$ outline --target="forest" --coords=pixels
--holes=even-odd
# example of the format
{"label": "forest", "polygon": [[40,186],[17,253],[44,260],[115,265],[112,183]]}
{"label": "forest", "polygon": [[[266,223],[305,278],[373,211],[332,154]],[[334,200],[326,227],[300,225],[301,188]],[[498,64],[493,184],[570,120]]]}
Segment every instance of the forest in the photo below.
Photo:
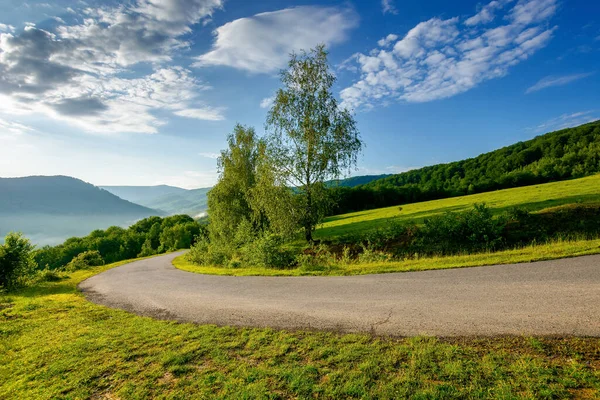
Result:
{"label": "forest", "polygon": [[528,141],[521,142],[472,158],[455,162],[430,166],[387,177],[354,187],[339,187],[333,188],[335,204],[330,211],[330,215],[403,204],[465,195],[582,177],[600,172],[600,120],[590,123],[545,134]]}

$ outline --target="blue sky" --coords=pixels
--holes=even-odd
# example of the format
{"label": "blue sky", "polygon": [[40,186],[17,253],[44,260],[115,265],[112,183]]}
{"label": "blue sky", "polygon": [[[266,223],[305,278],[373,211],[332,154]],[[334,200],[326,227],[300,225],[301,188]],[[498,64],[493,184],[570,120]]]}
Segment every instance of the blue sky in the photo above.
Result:
{"label": "blue sky", "polygon": [[0,5],[0,176],[71,175],[95,184],[150,185],[163,183],[189,188],[211,186],[217,179],[215,158],[236,122],[252,126],[262,133],[270,98],[279,86],[278,75],[290,52],[325,43],[330,51],[330,62],[338,78],[334,91],[342,106],[354,110],[366,147],[354,175],[388,173],[470,157],[556,129],[600,119],[600,3],[587,0],[522,0],[409,2],[397,0],[343,1],[260,1],[232,0],[28,1],[4,0]]}

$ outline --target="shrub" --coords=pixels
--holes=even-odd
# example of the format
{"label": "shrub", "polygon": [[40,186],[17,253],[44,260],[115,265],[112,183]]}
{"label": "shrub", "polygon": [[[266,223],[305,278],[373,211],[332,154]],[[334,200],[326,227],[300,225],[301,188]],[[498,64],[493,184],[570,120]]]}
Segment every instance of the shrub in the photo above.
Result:
{"label": "shrub", "polygon": [[416,245],[423,251],[429,253],[435,252],[442,254],[455,253],[463,251],[485,251],[494,250],[500,247],[504,239],[504,234],[506,223],[506,217],[494,218],[490,209],[484,204],[475,204],[473,209],[465,212],[457,213],[448,213],[430,218],[425,220],[423,226],[416,232]]}
{"label": "shrub", "polygon": [[281,236],[267,233],[262,235],[254,241],[245,245],[240,250],[242,261],[246,264],[252,266],[271,268],[287,268],[293,265],[295,260],[292,252],[283,248],[283,240]]}
{"label": "shrub", "polygon": [[0,287],[9,290],[13,289],[27,282],[32,275],[36,267],[36,264],[33,257],[33,251],[34,247],[29,241],[19,233],[10,233],[6,236],[4,245],[0,245]]}
{"label": "shrub", "polygon": [[99,251],[95,250],[89,250],[81,253],[71,260],[66,266],[66,270],[73,271],[81,269],[85,269],[90,267],[104,265],[104,260],[101,255]]}
{"label": "shrub", "polygon": [[377,251],[367,247],[363,247],[363,252],[358,255],[358,263],[369,263],[384,262],[388,262],[392,261],[392,255],[388,253]]}
{"label": "shrub", "polygon": [[214,243],[204,238],[203,238],[195,244],[191,246],[190,251],[186,253],[186,259],[194,264],[203,265],[216,265],[221,266],[226,264],[232,258],[232,251],[230,247],[225,245],[220,245],[220,243]]}
{"label": "shrub", "polygon": [[54,282],[59,281],[65,278],[65,276],[60,270],[54,269],[50,269],[46,268],[37,272],[36,279],[39,282]]}

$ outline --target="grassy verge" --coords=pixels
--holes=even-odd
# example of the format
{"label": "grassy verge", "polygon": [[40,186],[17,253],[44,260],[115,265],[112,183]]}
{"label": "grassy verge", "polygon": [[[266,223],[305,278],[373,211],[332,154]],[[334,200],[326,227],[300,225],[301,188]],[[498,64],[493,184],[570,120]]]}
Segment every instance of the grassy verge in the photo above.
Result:
{"label": "grassy verge", "polygon": [[489,253],[436,257],[427,257],[397,261],[392,261],[369,263],[338,263],[324,267],[284,269],[283,270],[255,267],[230,268],[213,266],[201,266],[188,262],[183,255],[174,259],[173,263],[175,267],[186,271],[204,274],[244,276],[261,275],[267,276],[346,275],[357,275],[394,272],[401,272],[481,266],[487,265],[520,263],[555,259],[594,254],[600,254],[600,239],[594,240],[556,241],[547,244],[533,245],[518,249]]}
{"label": "grassy verge", "polygon": [[240,329],[157,321],[89,303],[75,288],[78,283],[89,276],[122,263],[76,272],[62,282],[44,283],[0,298],[0,398],[12,399],[91,398],[97,399],[164,398],[417,398],[425,399],[478,398],[593,398],[600,394],[600,338],[540,338],[504,337],[489,339],[441,339],[420,337],[394,340],[363,335],[340,335],[332,333],[275,331],[268,329]]}
{"label": "grassy verge", "polygon": [[536,211],[565,204],[580,203],[600,202],[600,175],[571,180],[495,191],[491,192],[423,202],[357,212],[329,217],[324,222],[314,234],[317,239],[331,239],[344,235],[360,233],[383,226],[388,221],[392,220],[410,223],[419,223],[425,218],[448,212],[466,211],[475,203],[484,203],[496,213],[500,213],[516,206],[532,211]]}

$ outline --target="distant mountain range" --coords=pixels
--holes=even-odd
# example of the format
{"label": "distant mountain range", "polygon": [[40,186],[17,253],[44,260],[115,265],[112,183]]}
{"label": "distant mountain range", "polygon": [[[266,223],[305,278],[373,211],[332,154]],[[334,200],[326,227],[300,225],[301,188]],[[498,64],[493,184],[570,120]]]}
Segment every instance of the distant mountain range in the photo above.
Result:
{"label": "distant mountain range", "polygon": [[38,244],[55,244],[69,237],[86,235],[95,229],[104,229],[112,225],[127,226],[139,219],[154,215],[164,215],[164,213],[123,199],[107,191],[75,178],[63,176],[33,176],[20,178],[0,178],[0,239],[10,231],[21,231]]}
{"label": "distant mountain range", "polygon": [[[104,229],[113,225],[125,227],[140,219],[153,215],[187,214],[193,217],[202,217],[207,212],[207,194],[211,188],[187,189],[167,185],[147,186],[106,186],[98,187],[75,178],[64,176],[32,176],[20,178],[0,178],[0,242],[9,231],[21,231],[37,245],[57,244],[72,236],[84,236],[96,229]],[[371,175],[326,182],[330,187],[351,187],[372,182],[389,175]]]}
{"label": "distant mountain range", "polygon": [[202,188],[189,190],[171,186],[163,185],[158,186],[102,186],[102,188],[123,199],[154,209],[159,210],[168,215],[181,214],[187,214],[193,217],[198,217],[207,211],[207,194],[210,188]]}

